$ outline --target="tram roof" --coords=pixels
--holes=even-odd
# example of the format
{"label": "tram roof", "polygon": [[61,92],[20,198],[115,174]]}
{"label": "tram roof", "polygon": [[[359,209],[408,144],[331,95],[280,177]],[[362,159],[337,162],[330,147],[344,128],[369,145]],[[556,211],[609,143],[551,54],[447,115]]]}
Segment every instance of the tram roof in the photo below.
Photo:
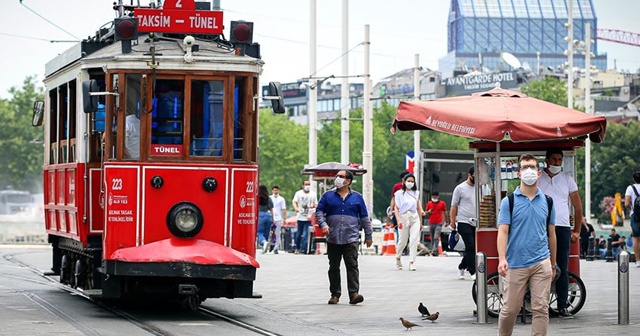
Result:
{"label": "tram roof", "polygon": [[[235,54],[232,48],[223,48],[219,42],[197,39],[195,44],[198,45],[199,50],[193,52],[192,62],[185,61],[185,47],[181,39],[169,37],[161,37],[154,41],[155,51],[155,60],[160,63],[157,69],[187,70],[231,71],[259,73],[264,63],[261,59],[254,58],[250,56],[239,56]],[[49,77],[62,69],[79,61],[93,68],[95,63],[104,65],[105,62],[116,62],[109,65],[109,69],[150,69],[147,62],[152,60],[151,51],[151,45],[148,34],[141,34],[138,38],[138,45],[132,45],[130,53],[122,53],[121,43],[111,43],[84,41],[77,44],[47,63],[45,67],[45,77]]]}

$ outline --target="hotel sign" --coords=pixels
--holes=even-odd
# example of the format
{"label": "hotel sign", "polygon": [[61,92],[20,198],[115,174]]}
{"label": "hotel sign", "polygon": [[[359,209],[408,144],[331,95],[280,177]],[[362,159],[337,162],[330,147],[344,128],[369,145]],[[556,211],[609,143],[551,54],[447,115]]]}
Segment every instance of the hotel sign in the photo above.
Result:
{"label": "hotel sign", "polygon": [[501,88],[505,89],[509,89],[517,87],[517,72],[514,71],[510,72],[506,72],[471,75],[466,75],[449,78],[443,80],[445,87],[446,96],[454,96],[467,95],[473,93],[487,91],[496,87],[496,83],[499,83]]}

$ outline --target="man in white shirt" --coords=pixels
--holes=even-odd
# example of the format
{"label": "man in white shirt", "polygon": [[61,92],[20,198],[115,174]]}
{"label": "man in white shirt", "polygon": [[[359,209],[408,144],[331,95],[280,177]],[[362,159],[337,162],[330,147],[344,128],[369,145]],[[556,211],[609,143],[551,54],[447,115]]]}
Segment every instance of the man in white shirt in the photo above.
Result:
{"label": "man in white shirt", "polygon": [[[568,292],[569,281],[568,276],[568,266],[570,249],[571,243],[577,243],[580,235],[583,215],[582,214],[583,208],[577,185],[572,176],[565,172],[562,172],[563,154],[562,150],[558,149],[551,149],[546,152],[546,167],[539,179],[538,186],[541,191],[553,199],[553,204],[556,214],[556,220],[555,225],[557,248],[557,264],[560,269],[560,275],[556,281],[557,307],[560,317],[565,318],[573,318],[567,308]],[[572,232],[571,228],[569,208],[571,204],[574,208],[575,220],[575,226]]]}
{"label": "man in white shirt", "polygon": [[137,117],[135,111],[132,111],[126,116],[125,121],[125,159],[140,160],[140,121]]}
{"label": "man in white shirt", "polygon": [[301,252],[306,254],[309,249],[309,241],[308,236],[309,228],[312,224],[312,217],[315,209],[318,203],[316,195],[310,191],[310,181],[308,180],[303,181],[302,189],[296,192],[292,201],[292,204],[297,214],[297,229],[295,239],[296,250],[294,254],[298,254]]}
{"label": "man in white shirt", "polygon": [[275,185],[272,188],[272,193],[271,198],[273,203],[273,207],[275,230],[275,243],[273,251],[274,254],[278,254],[281,242],[281,228],[284,220],[286,220],[286,202],[284,198],[279,195],[279,186]]}

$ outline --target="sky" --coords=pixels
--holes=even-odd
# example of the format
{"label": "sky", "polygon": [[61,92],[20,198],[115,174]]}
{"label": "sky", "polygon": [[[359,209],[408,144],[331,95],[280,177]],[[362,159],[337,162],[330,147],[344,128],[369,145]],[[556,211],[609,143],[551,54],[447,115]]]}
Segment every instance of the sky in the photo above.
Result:
{"label": "sky", "polygon": [[[421,67],[438,70],[438,59],[446,55],[449,0],[349,0],[349,76],[361,76],[364,72],[364,49],[362,45],[365,24],[370,24],[370,71],[373,82],[397,72],[414,66],[414,55],[418,54]],[[9,87],[20,87],[27,76],[35,76],[42,83],[45,63],[74,44],[66,42],[49,42],[77,40],[93,35],[99,27],[113,20],[112,0],[0,0],[0,45],[4,45],[0,64],[0,98],[9,98]],[[261,43],[261,53],[265,64],[261,80],[262,84],[272,81],[291,82],[310,76],[309,55],[309,0],[221,0],[225,26],[232,20],[254,21],[254,42]],[[342,74],[342,0],[317,0],[317,77]],[[593,0],[599,28],[617,29],[640,33],[640,21],[636,18],[640,10],[640,0]],[[598,53],[608,53],[608,68],[613,68],[615,58],[618,69],[625,69],[635,72],[640,66],[640,48],[599,40]],[[141,5],[147,5],[149,0],[140,0]],[[360,78],[352,78],[352,82],[361,82]]]}

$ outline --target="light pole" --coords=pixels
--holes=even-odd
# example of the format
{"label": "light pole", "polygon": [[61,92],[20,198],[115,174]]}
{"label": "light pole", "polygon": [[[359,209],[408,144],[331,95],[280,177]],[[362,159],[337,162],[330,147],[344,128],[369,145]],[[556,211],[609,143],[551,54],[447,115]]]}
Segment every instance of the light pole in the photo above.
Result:
{"label": "light pole", "polygon": [[568,108],[573,109],[573,55],[574,51],[573,46],[574,43],[573,38],[573,0],[569,0],[568,13],[568,22],[565,27],[568,29],[567,41],[568,45],[567,55],[568,59],[568,65],[567,88]]}
{"label": "light pole", "polygon": [[[592,55],[591,48],[592,41],[591,40],[591,25],[588,21],[585,25],[585,41],[575,41],[576,46],[585,56],[585,88],[584,101],[585,113],[592,114],[591,103],[591,59]],[[585,142],[585,215],[588,223],[591,219],[591,169],[590,165],[591,163],[591,142],[588,136]]]}

